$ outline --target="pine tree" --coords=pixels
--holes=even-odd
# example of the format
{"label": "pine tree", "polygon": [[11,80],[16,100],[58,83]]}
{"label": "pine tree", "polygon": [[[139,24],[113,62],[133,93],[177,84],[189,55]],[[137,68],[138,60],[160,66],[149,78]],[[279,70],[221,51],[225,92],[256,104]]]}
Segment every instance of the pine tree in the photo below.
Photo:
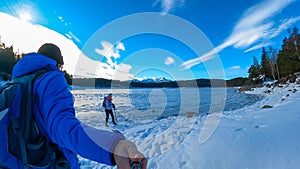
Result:
{"label": "pine tree", "polygon": [[297,26],[296,28],[295,26],[292,31],[289,29],[288,28],[289,38],[285,37],[283,41],[282,48],[282,49],[279,53],[277,61],[277,64],[280,72],[280,76],[283,77],[287,76],[300,71],[300,55],[299,51],[300,47],[300,37]]}
{"label": "pine tree", "polygon": [[266,78],[272,79],[274,78],[272,74],[272,63],[270,59],[269,60],[268,55],[266,50],[263,46],[262,50],[261,63],[261,71],[263,75],[265,75]]}
{"label": "pine tree", "polygon": [[300,50],[299,52],[300,48],[300,36],[299,31],[297,27],[294,27],[292,33],[290,35],[290,39],[292,43],[291,45],[292,51],[294,51],[292,56],[292,60],[294,64],[295,68],[295,72],[296,72],[300,71]]}
{"label": "pine tree", "polygon": [[10,47],[6,47],[5,44],[2,44],[0,47],[0,72],[2,72],[10,74],[12,73],[12,70],[17,61],[15,55],[13,51],[13,47],[12,46]]}
{"label": "pine tree", "polygon": [[277,79],[279,80],[280,78],[279,71],[277,63],[278,53],[278,49],[271,47],[269,47],[269,57],[272,70],[272,75],[274,80]]}
{"label": "pine tree", "polygon": [[259,63],[256,57],[253,56],[253,63],[248,70],[249,78],[255,78],[259,76],[261,74],[260,67]]}

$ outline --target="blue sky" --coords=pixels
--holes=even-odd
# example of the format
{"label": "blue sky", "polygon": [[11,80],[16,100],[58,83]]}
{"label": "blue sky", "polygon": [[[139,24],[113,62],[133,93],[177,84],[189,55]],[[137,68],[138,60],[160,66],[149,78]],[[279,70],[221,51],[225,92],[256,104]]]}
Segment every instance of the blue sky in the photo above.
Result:
{"label": "blue sky", "polygon": [[[195,78],[223,78],[230,79],[236,77],[247,77],[247,71],[253,60],[253,56],[260,58],[262,46],[270,46],[280,48],[283,39],[287,34],[287,28],[300,27],[300,0],[244,0],[234,1],[222,0],[217,1],[211,0],[111,0],[99,0],[95,1],[87,0],[66,1],[46,0],[3,0],[0,5],[0,12],[14,16],[35,25],[40,25],[57,32],[69,39],[92,60],[106,63],[112,69],[123,67],[134,78],[157,77],[165,77],[175,80]],[[132,16],[152,11],[148,16],[139,16],[142,20],[137,23]],[[175,22],[167,24],[170,19]],[[109,31],[105,31],[106,26]],[[157,14],[161,17],[156,18]],[[112,26],[114,24],[119,26]]]}

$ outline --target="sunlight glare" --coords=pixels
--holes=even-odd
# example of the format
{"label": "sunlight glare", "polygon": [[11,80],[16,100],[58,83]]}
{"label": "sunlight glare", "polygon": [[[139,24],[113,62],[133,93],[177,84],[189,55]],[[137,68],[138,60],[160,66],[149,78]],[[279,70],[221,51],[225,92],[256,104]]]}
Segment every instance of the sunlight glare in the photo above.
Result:
{"label": "sunlight glare", "polygon": [[32,21],[32,17],[30,13],[28,12],[22,11],[21,13],[20,11],[19,18],[23,21],[28,22]]}

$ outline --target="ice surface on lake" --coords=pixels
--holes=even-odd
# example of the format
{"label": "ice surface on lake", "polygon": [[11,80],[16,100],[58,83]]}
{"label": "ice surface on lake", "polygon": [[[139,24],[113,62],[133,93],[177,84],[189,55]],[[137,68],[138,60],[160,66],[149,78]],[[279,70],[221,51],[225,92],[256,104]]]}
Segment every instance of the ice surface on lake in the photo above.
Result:
{"label": "ice surface on lake", "polygon": [[[172,116],[185,116],[187,112],[194,112],[197,114],[202,114],[213,113],[209,111],[212,106],[217,106],[217,104],[225,104],[219,107],[223,108],[225,111],[231,110],[235,110],[254,103],[263,97],[259,95],[248,94],[236,92],[236,89],[232,88],[214,88],[216,89],[208,88],[168,88],[156,89],[148,88],[146,89],[95,89],[75,90],[71,91],[74,95],[76,102],[76,107],[78,112],[93,112],[102,111],[101,104],[104,97],[109,93],[113,93],[113,102],[115,103],[118,113],[125,118],[129,120],[152,120],[166,118]],[[225,91],[226,95],[223,95]]]}

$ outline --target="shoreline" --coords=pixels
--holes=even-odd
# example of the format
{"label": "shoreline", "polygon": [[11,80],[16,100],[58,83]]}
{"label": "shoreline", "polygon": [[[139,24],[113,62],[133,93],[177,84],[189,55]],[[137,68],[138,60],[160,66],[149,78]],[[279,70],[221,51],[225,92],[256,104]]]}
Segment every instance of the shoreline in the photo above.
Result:
{"label": "shoreline", "polygon": [[[300,84],[289,84],[290,85],[284,88],[275,87],[273,93],[268,94],[264,92],[268,87],[256,88],[252,91],[248,91],[249,94],[260,94],[265,95],[264,99],[252,105],[237,110],[224,112],[220,117],[216,116],[215,118],[220,120],[220,122],[210,137],[204,143],[199,143],[199,133],[205,131],[203,117],[196,119],[197,126],[193,127],[192,131],[181,143],[165,154],[155,157],[150,162],[158,160],[157,168],[167,168],[171,166],[165,165],[168,161],[177,161],[186,163],[176,163],[172,164],[171,168],[214,168],[218,169],[237,168],[256,168],[261,169],[284,168],[295,168],[298,164],[300,153],[299,137],[300,133],[299,122],[300,124],[300,115],[298,112],[300,109],[300,91],[289,91],[294,88],[300,90]],[[272,105],[272,108],[262,109],[265,104]],[[189,158],[194,156],[194,160]]]}

